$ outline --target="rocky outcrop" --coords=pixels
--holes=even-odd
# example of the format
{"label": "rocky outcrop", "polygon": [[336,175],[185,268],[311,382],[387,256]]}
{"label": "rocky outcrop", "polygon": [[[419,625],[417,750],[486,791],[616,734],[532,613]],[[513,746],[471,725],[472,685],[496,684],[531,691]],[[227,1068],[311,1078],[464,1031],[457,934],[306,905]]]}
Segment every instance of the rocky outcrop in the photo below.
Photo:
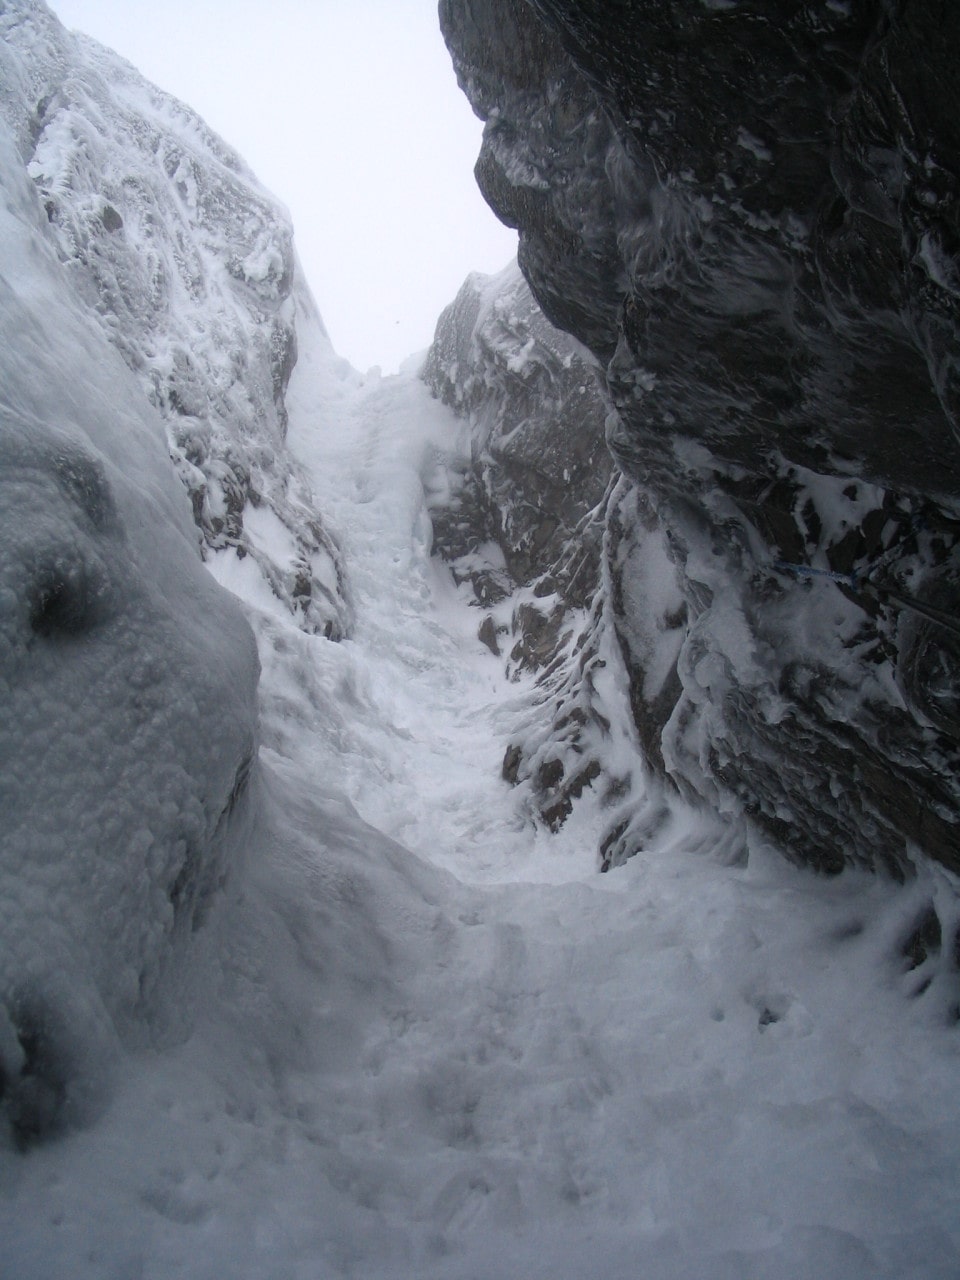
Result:
{"label": "rocky outcrop", "polygon": [[233,153],[196,116],[95,43],[67,34],[40,0],[0,0],[0,703],[0,1157],[93,1118],[109,1094],[112,1068],[125,1046],[164,1045],[190,1034],[201,975],[218,943],[227,885],[242,867],[258,807],[258,655],[254,636],[238,601],[215,582],[216,572],[242,556],[244,584],[272,608],[252,565],[305,630],[337,636],[346,623],[338,550],[318,519],[308,485],[284,445],[286,389],[296,355],[295,323],[316,335],[320,319],[298,275],[288,217]]}
{"label": "rocky outcrop", "polygon": [[529,587],[513,613],[513,632],[519,637],[515,661],[539,666],[553,652],[545,634],[557,635],[561,611],[587,607],[595,590],[599,568],[600,525],[595,517],[613,468],[604,440],[605,404],[594,359],[579,344],[546,321],[515,264],[496,277],[470,276],[455,300],[440,317],[421,375],[434,393],[469,422],[470,465],[455,506],[433,511],[435,548],[454,564],[458,577],[471,579],[479,604],[494,606],[521,587]]}
{"label": "rocky outcrop", "polygon": [[[767,6],[747,0],[604,5],[595,0],[441,0],[441,21],[461,84],[486,125],[476,178],[498,217],[520,230],[519,263],[546,316],[590,348],[603,366],[614,413],[608,423],[609,448],[630,484],[607,509],[608,599],[627,671],[632,716],[647,764],[664,789],[726,816],[731,831],[755,832],[804,864],[832,872],[852,863],[903,874],[920,854],[960,870],[960,549],[960,455],[957,438],[960,296],[960,134],[953,69],[960,49],[960,19],[949,6],[857,0],[842,4],[786,3],[771,21]],[[624,829],[612,844],[614,862],[633,851]]]}
{"label": "rocky outcrop", "polygon": [[0,122],[0,709],[0,1156],[93,1116],[104,1097],[120,1044],[160,1043],[187,1033],[192,1018],[191,977],[215,930],[203,928],[239,859],[254,811],[248,800],[257,784],[258,659],[254,637],[235,599],[219,588],[201,562],[189,505],[167,455],[163,422],[73,286],[10,130]]}
{"label": "rocky outcrop", "polygon": [[206,554],[222,551],[254,561],[272,591],[308,630],[338,637],[348,624],[337,545],[318,517],[304,476],[283,446],[286,423],[284,395],[297,352],[297,313],[313,305],[300,281],[288,213],[258,183],[243,161],[187,107],[144,80],[133,67],[92,40],[66,32],[40,0],[12,0],[0,7],[0,115],[13,132],[69,280],[166,422],[169,449],[190,497]]}
{"label": "rocky outcrop", "polygon": [[433,392],[467,421],[471,455],[458,492],[432,508],[433,550],[447,561],[458,581],[469,581],[482,614],[478,635],[496,654],[503,653],[508,670],[535,672],[541,692],[536,712],[509,743],[502,766],[505,779],[530,786],[542,820],[554,829],[568,817],[575,800],[603,774],[610,726],[591,675],[603,667],[604,614],[601,582],[606,509],[618,479],[605,440],[604,425],[609,406],[596,360],[580,343],[548,322],[514,263],[495,277],[470,275],[454,302],[442,314],[421,375]]}

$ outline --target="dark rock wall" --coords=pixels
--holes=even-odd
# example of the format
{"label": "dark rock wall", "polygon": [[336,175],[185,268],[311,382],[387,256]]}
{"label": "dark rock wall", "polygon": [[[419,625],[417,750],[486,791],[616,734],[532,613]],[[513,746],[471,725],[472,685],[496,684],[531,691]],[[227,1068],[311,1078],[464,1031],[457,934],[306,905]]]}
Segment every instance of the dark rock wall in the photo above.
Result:
{"label": "dark rock wall", "polygon": [[[496,277],[470,276],[453,303],[442,313],[421,376],[434,393],[470,423],[471,464],[468,482],[460,501],[471,509],[466,523],[434,515],[435,536],[447,557],[476,550],[478,539],[493,539],[502,554],[507,577],[503,588],[539,583],[543,595],[562,585],[566,602],[581,607],[590,601],[598,576],[599,538],[585,545],[582,526],[603,498],[613,467],[603,436],[607,402],[601,391],[601,373],[590,354],[544,318],[515,264]],[[457,539],[457,527],[469,536]]]}
{"label": "dark rock wall", "polygon": [[634,491],[608,514],[610,598],[629,677],[631,710],[648,763],[670,790],[757,829],[795,859],[833,872],[849,861],[902,874],[919,852],[960,868],[960,694],[960,460],[957,425],[960,212],[959,11],[947,3],[867,0],[823,3],[726,1],[441,0],[441,22],[462,86],[486,125],[476,178],[497,216],[520,230],[519,262],[545,315],[589,346],[603,365],[615,413],[608,423],[608,445]]}

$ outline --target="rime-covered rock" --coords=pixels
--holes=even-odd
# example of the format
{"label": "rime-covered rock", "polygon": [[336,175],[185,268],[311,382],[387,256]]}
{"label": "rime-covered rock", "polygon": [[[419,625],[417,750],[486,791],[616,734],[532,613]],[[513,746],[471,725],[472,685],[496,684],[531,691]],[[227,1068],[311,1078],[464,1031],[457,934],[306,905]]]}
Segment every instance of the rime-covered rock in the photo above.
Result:
{"label": "rime-covered rock", "polygon": [[569,559],[571,540],[602,499],[612,467],[603,437],[607,405],[600,389],[595,361],[581,345],[546,321],[514,263],[496,277],[470,276],[455,300],[442,315],[421,375],[436,395],[470,422],[471,456],[476,502],[483,510],[480,529],[499,545],[514,583],[529,584],[549,573],[562,575],[564,593],[572,604],[584,605],[596,580],[596,555],[579,578],[558,568]]}
{"label": "rime-covered rock", "polygon": [[[960,867],[960,757],[956,708],[960,598],[960,456],[957,445],[960,195],[955,63],[960,47],[960,20],[947,5],[886,5],[874,0],[768,7],[752,1],[607,4],[553,0],[441,0],[441,19],[461,85],[486,124],[476,178],[500,219],[520,229],[520,265],[547,317],[586,344],[602,362],[615,414],[608,427],[612,453],[631,485],[608,510],[609,600],[629,678],[631,712],[647,762],[664,786],[727,816],[731,830],[756,831],[798,860],[832,872],[851,862],[901,873],[919,853]],[[638,846],[620,833],[615,858]]]}
{"label": "rime-covered rock", "polygon": [[[544,667],[554,658],[567,614],[590,605],[598,583],[602,518],[600,511],[613,468],[603,437],[607,407],[594,359],[581,345],[546,321],[515,263],[495,277],[471,275],[441,317],[421,375],[433,392],[469,423],[470,461],[454,503],[433,510],[435,549],[453,563],[456,576],[470,579],[479,604],[490,609],[482,624],[485,642],[496,651],[508,630],[512,660],[523,666]],[[509,627],[500,603],[509,595]]]}
{"label": "rime-covered rock", "polygon": [[201,563],[188,501],[168,460],[163,421],[75,292],[8,127],[0,121],[0,612],[0,1119],[0,1149],[9,1130],[21,1146],[90,1115],[108,1082],[118,1043],[159,1042],[190,1027],[190,972],[208,931],[202,928],[241,848],[257,746],[257,654],[252,633],[234,599],[218,587]]}
{"label": "rime-covered rock", "polygon": [[235,600],[210,575],[251,574],[260,597],[308,631],[341,635],[346,621],[339,552],[321,522],[303,472],[285,448],[285,393],[296,356],[298,324],[313,360],[338,368],[309,293],[298,276],[288,216],[232,152],[191,112],[94,42],[67,34],[39,0],[0,2],[0,650],[0,1147],[29,1144],[95,1112],[122,1046],[164,1043],[189,1031],[195,984],[219,938],[211,919],[244,852],[258,775],[258,655],[252,632]]}
{"label": "rime-covered rock", "polygon": [[311,630],[339,637],[347,624],[339,551],[317,513],[306,480],[283,446],[286,423],[284,393],[297,355],[296,320],[313,305],[299,274],[288,213],[257,181],[240,157],[190,109],[149,83],[130,64],[89,38],[66,32],[40,0],[11,0],[0,9],[0,115],[12,132],[69,281],[164,419],[171,454],[189,494],[205,550],[253,559],[273,593]]}
{"label": "rime-covered rock", "polygon": [[604,530],[609,503],[619,491],[617,474],[604,439],[609,405],[595,360],[581,344],[545,320],[516,264],[494,277],[470,276],[440,319],[421,374],[433,392],[467,421],[470,455],[466,472],[454,496],[432,507],[434,550],[451,564],[455,577],[471,583],[477,605],[485,612],[477,634],[495,654],[503,654],[510,672],[535,671],[542,694],[534,713],[506,749],[502,774],[509,782],[529,784],[544,823],[556,830],[570,814],[573,802],[602,775],[608,790],[630,790],[611,762],[611,724],[594,676],[605,668],[605,653],[612,637],[603,583]]}

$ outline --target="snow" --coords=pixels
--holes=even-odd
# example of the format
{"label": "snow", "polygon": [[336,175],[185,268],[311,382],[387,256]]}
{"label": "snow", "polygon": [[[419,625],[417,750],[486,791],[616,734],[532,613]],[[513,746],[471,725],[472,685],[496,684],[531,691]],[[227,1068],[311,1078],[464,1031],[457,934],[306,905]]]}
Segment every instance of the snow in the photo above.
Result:
{"label": "snow", "polygon": [[5,176],[0,211],[0,672],[0,809],[4,816],[0,866],[0,1079],[8,1116],[21,1136],[56,1119],[78,1119],[95,1111],[120,1040],[163,1040],[189,1026],[188,972],[195,949],[193,935],[232,860],[245,809],[241,794],[255,752],[257,659],[250,631],[231,599],[215,589],[201,564],[186,497],[171,471],[161,420],[98,328],[74,301],[5,126],[0,126],[0,170]]}
{"label": "snow", "polygon": [[[533,714],[531,687],[509,682],[475,634],[476,615],[431,557],[425,483],[458,462],[462,426],[411,376],[363,380],[302,333],[303,357],[290,390],[291,439],[342,542],[356,624],[341,644],[301,632],[252,575],[219,573],[242,596],[260,645],[263,750],[240,873],[230,878],[193,961],[193,1032],[179,1044],[115,1048],[112,1096],[97,1118],[25,1153],[0,1155],[0,1215],[5,1273],[23,1280],[51,1277],[444,1277],[698,1277],[937,1278],[957,1269],[957,1031],[947,1020],[957,975],[934,954],[911,972],[900,952],[913,921],[934,898],[945,920],[957,917],[953,884],[926,870],[905,890],[853,872],[831,881],[792,870],[757,844],[746,866],[726,867],[712,854],[710,824],[678,804],[650,849],[607,877],[596,874],[595,844],[603,819],[589,790],[557,836],[533,825],[523,793],[498,778],[504,742]],[[666,610],[672,601],[664,565],[651,565]],[[85,708],[88,726],[111,714],[101,702]]]}

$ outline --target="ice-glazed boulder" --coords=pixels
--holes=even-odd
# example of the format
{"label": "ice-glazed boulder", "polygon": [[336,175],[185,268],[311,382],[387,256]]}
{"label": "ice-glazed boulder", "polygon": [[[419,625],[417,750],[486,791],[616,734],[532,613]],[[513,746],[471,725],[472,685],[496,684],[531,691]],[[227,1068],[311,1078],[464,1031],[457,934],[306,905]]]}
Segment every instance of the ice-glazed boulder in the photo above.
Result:
{"label": "ice-glazed boulder", "polygon": [[257,659],[252,634],[233,599],[216,585],[201,563],[188,500],[166,455],[163,421],[71,289],[38,200],[9,132],[0,125],[0,823],[0,1107],[13,1140],[24,1144],[82,1116],[95,1102],[115,1045],[177,1030],[182,986],[206,916],[240,848],[245,793],[255,760]]}

